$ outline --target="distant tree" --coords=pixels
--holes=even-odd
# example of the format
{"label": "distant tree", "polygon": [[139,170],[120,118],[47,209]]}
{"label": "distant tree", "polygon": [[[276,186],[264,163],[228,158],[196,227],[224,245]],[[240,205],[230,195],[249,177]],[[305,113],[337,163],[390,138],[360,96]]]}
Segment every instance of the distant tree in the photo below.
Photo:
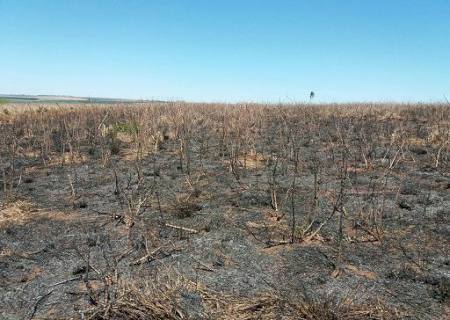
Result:
{"label": "distant tree", "polygon": [[310,102],[315,96],[315,95],[314,91],[311,91],[310,94]]}

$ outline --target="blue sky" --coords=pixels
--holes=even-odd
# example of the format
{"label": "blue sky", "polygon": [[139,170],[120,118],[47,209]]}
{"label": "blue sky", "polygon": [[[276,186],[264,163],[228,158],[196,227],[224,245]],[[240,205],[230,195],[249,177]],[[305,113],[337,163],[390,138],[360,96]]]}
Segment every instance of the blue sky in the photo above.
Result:
{"label": "blue sky", "polygon": [[192,101],[243,101],[276,102],[307,101],[311,90],[315,91],[317,101],[333,102],[358,101],[443,101],[445,94],[450,100],[450,1],[446,0],[187,0],[132,0],[126,1],[102,0],[78,1],[60,0],[0,0],[0,93],[51,94],[87,96],[158,99],[182,99]]}

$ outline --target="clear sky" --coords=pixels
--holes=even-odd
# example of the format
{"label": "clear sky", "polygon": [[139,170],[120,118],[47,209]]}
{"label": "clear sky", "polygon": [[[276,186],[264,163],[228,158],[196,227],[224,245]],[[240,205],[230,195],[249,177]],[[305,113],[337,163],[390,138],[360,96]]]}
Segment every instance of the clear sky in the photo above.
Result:
{"label": "clear sky", "polygon": [[356,101],[443,101],[445,94],[450,100],[450,0],[178,0],[72,0],[0,0],[0,93],[53,94],[84,96],[207,101],[243,101],[276,102],[307,101],[311,90],[315,92],[317,101],[333,102]]}

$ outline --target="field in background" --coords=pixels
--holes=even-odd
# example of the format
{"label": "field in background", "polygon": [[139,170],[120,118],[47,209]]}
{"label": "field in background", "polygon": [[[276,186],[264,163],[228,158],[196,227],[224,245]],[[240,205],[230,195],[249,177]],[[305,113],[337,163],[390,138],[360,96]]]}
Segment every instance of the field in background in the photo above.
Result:
{"label": "field in background", "polygon": [[8,105],[13,106],[19,104],[27,104],[28,107],[32,107],[32,104],[57,104],[59,103],[64,104],[73,103],[71,104],[82,103],[87,103],[91,104],[96,103],[110,104],[117,103],[128,103],[137,102],[137,100],[125,99],[104,98],[94,97],[77,97],[73,96],[51,95],[12,95],[0,94],[0,106],[8,104]]}
{"label": "field in background", "polygon": [[450,273],[450,105],[238,105],[163,103],[125,104],[32,104],[0,104],[0,318],[83,319],[442,319],[449,315]]}

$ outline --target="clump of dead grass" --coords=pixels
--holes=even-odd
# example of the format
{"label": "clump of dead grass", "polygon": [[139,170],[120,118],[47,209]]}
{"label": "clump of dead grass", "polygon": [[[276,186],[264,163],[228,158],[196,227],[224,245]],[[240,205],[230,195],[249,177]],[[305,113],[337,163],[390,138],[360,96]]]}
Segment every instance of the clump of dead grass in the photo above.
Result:
{"label": "clump of dead grass", "polygon": [[242,301],[231,303],[227,311],[223,313],[219,319],[227,320],[236,319],[240,320],[249,319],[277,319],[282,313],[286,319],[313,320],[382,320],[400,319],[402,315],[401,313],[388,307],[380,301],[375,301],[374,303],[360,304],[355,303],[347,299],[337,300],[330,299],[304,300],[300,302],[290,303],[277,296],[268,295]]}
{"label": "clump of dead grass", "polygon": [[194,198],[196,198],[190,195],[188,196],[180,197],[176,197],[175,202],[173,205],[173,211],[176,217],[181,218],[181,219],[191,217],[193,213],[202,210],[202,206],[197,203]]}
{"label": "clump of dead grass", "polygon": [[30,213],[34,212],[37,210],[31,202],[23,200],[16,200],[16,201],[5,203],[0,207],[0,226],[5,225],[9,223],[22,224],[30,219]]}
{"label": "clump of dead grass", "polygon": [[282,297],[276,292],[266,292],[254,297],[239,297],[228,295],[210,290],[196,283],[196,290],[202,295],[208,315],[215,319],[228,320],[275,319],[279,318],[288,319],[311,320],[384,320],[401,319],[407,316],[400,311],[392,308],[379,299],[373,301],[362,303],[357,302],[349,297],[345,298],[337,298],[331,295],[326,297],[318,296],[314,298],[308,297],[299,297],[298,301],[287,300]]}
{"label": "clump of dead grass", "polygon": [[113,297],[106,298],[88,311],[88,315],[87,319],[92,320],[117,320],[121,319],[138,320],[154,320],[165,319],[172,320],[185,319],[185,312],[177,301],[180,288],[174,287],[153,285],[152,287],[140,288],[133,282],[122,280],[117,285],[116,291]]}
{"label": "clump of dead grass", "polygon": [[381,301],[375,301],[371,303],[358,304],[351,300],[347,299],[337,300],[324,298],[324,299],[316,300],[310,299],[292,307],[296,310],[298,316],[297,319],[306,320],[362,320],[366,319],[375,320],[399,319],[403,318],[400,312],[389,307]]}

